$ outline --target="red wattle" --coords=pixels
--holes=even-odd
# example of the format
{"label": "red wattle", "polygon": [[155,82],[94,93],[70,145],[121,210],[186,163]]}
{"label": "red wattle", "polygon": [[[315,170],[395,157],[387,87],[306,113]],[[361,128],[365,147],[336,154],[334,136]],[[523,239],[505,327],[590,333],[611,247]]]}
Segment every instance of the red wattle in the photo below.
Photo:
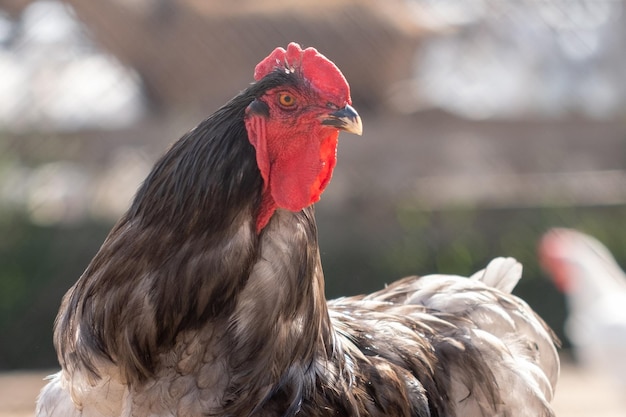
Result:
{"label": "red wattle", "polygon": [[323,133],[327,134],[320,141],[318,132],[287,137],[286,140],[270,144],[267,141],[267,129],[266,120],[263,116],[251,115],[245,120],[250,142],[255,147],[257,164],[264,182],[262,200],[257,219],[257,231],[263,230],[277,207],[293,211],[299,211],[318,201],[323,191],[330,181],[336,162],[337,143],[339,132],[331,130]]}
{"label": "red wattle", "polygon": [[318,201],[321,195],[331,178],[333,169],[336,163],[336,153],[338,132],[332,132],[320,142],[308,136],[292,139],[296,146],[297,152],[292,152],[288,149],[283,148],[281,153],[271,164],[269,184],[271,194],[278,207],[294,211],[298,211]]}
{"label": "red wattle", "polygon": [[336,164],[337,148],[338,132],[337,132],[330,135],[323,140],[320,147],[320,158],[322,162],[322,166],[316,179],[310,189],[311,200],[310,204],[317,202],[320,198],[322,193],[330,181],[331,180],[333,171]]}

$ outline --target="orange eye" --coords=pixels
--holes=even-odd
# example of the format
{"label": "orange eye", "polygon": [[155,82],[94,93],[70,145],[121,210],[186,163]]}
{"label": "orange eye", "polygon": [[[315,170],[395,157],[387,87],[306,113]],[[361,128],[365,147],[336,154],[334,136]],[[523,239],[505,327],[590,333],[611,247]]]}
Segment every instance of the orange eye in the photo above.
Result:
{"label": "orange eye", "polygon": [[291,94],[283,92],[284,93],[279,93],[279,95],[278,99],[281,106],[286,107],[291,107],[296,104],[296,99]]}

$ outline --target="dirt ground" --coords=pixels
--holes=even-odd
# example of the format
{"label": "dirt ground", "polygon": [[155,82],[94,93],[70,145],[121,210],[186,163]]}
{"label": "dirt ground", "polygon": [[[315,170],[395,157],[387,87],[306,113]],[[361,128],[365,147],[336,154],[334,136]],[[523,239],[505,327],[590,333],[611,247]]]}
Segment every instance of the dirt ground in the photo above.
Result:
{"label": "dirt ground", "polygon": [[[587,370],[582,369],[566,362],[563,366],[556,397],[553,403],[558,417],[626,417],[626,398],[621,398],[615,387],[603,377]],[[0,374],[0,417],[34,417],[34,404],[39,391],[44,384],[43,377],[52,372],[17,372]]]}

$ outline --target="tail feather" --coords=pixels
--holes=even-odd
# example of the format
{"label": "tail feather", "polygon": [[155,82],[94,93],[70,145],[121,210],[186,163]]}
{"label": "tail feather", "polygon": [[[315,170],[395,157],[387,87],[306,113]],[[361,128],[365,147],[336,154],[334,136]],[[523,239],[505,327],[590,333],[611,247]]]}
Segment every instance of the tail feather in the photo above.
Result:
{"label": "tail feather", "polygon": [[480,281],[491,287],[506,293],[511,293],[521,278],[523,269],[522,264],[512,257],[500,257],[492,259],[486,268],[477,272],[470,277],[470,279]]}

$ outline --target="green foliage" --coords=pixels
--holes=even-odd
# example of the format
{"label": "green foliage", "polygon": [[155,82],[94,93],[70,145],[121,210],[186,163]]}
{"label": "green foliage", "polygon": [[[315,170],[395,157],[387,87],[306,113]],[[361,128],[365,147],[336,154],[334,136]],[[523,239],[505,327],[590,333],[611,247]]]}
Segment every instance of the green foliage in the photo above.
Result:
{"label": "green foliage", "polygon": [[52,345],[52,327],[62,296],[80,275],[108,232],[110,225],[91,223],[43,227],[32,224],[25,217],[4,212],[0,216],[0,299],[0,369],[56,367],[56,357]]}
{"label": "green foliage", "polygon": [[[609,207],[484,210],[461,208],[437,211],[424,210],[418,206],[404,205],[395,209],[393,218],[385,218],[378,213],[368,214],[368,210],[356,210],[350,215],[317,212],[327,294],[332,297],[370,292],[404,275],[440,273],[468,275],[484,267],[494,256],[513,256],[524,264],[524,277],[514,292],[526,300],[561,336],[566,310],[563,299],[537,265],[536,246],[541,235],[551,227],[560,226],[577,228],[598,238],[606,244],[622,265],[626,265],[626,206]],[[111,225],[91,222],[76,225],[36,226],[22,216],[0,213],[0,369],[33,368],[52,368],[58,366],[52,344],[53,321],[64,293],[78,278],[103,241]]]}
{"label": "green foliage", "polygon": [[[598,238],[607,245],[621,265],[626,265],[626,206],[576,208],[566,207],[503,209],[480,210],[473,208],[458,208],[436,211],[426,210],[414,205],[402,205],[396,209],[396,222],[400,231],[394,244],[382,247],[377,244],[377,240],[362,240],[353,242],[360,248],[351,248],[351,253],[361,252],[359,283],[352,286],[346,286],[344,280],[355,281],[336,273],[335,265],[341,264],[341,252],[327,252],[323,254],[326,275],[333,278],[327,280],[327,291],[330,296],[343,295],[362,292],[359,287],[378,289],[386,283],[406,275],[440,273],[462,275],[468,275],[483,268],[495,256],[513,256],[525,266],[523,278],[515,289],[515,293],[525,299],[553,328],[561,338],[565,339],[562,329],[566,314],[566,308],[563,296],[557,292],[539,265],[537,254],[537,245],[541,237],[549,228],[556,227],[576,228]],[[336,286],[340,286],[343,292],[336,292]],[[342,271],[347,271],[348,267],[342,266]],[[322,234],[322,240],[330,239]]]}

